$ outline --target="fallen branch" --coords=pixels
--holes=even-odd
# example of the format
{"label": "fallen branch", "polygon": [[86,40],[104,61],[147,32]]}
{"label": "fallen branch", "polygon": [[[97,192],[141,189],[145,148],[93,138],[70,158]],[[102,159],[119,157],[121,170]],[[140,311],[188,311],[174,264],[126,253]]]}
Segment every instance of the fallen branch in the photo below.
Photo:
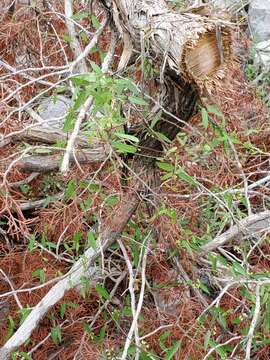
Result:
{"label": "fallen branch", "polygon": [[19,206],[22,211],[33,210],[39,209],[42,208],[52,202],[62,199],[64,195],[64,192],[51,196],[48,198],[46,198],[38,200],[30,201],[23,203],[19,203]]}
{"label": "fallen branch", "polygon": [[145,272],[146,270],[147,256],[149,249],[148,247],[149,243],[149,238],[151,234],[150,231],[144,243],[145,248],[144,252],[142,256],[141,275],[141,287],[138,302],[136,307],[134,288],[134,284],[136,277],[133,276],[133,271],[132,266],[129,260],[128,255],[125,248],[122,243],[123,242],[118,241],[124,256],[127,263],[128,268],[130,277],[129,285],[129,289],[132,300],[132,310],[133,320],[128,333],[125,344],[123,352],[120,360],[124,360],[127,358],[128,350],[132,341],[133,333],[135,336],[135,342],[137,347],[136,351],[135,360],[139,359],[140,349],[140,341],[138,329],[138,318],[140,314],[143,303],[146,280]]}
{"label": "fallen branch", "polygon": [[61,166],[60,171],[63,173],[67,173],[69,169],[69,164],[72,154],[74,150],[74,146],[76,141],[76,137],[78,136],[80,129],[81,124],[87,112],[91,107],[93,102],[93,98],[92,97],[88,97],[83,105],[80,110],[78,117],[77,117],[73,131],[67,145],[63,160]]}
{"label": "fallen branch", "polygon": [[252,344],[254,333],[258,320],[260,313],[260,308],[261,304],[260,293],[261,284],[257,284],[255,292],[256,299],[254,312],[252,320],[250,326],[247,336],[247,344],[246,351],[245,360],[250,360]]}
{"label": "fallen branch", "polygon": [[33,180],[39,176],[39,173],[38,172],[34,172],[32,173],[26,178],[22,180],[16,182],[10,183],[9,184],[10,187],[13,188],[19,188],[24,185],[31,183]]}
{"label": "fallen branch", "polygon": [[[23,140],[24,141],[33,142],[37,142],[49,144],[54,144],[61,141],[65,141],[69,139],[70,134],[63,131],[59,129],[37,125],[32,125],[23,130],[12,133],[5,136],[2,135],[0,143],[0,147],[5,146],[9,141],[14,142]],[[75,143],[81,147],[86,148],[91,146],[86,136],[78,135]]]}
{"label": "fallen branch", "polygon": [[[80,43],[77,37],[77,34],[74,23],[70,19],[73,15],[73,0],[65,0],[64,4],[65,6],[65,15],[66,25],[70,39],[70,46],[76,58],[80,57],[83,51],[81,47]],[[85,73],[88,71],[88,67],[84,58],[82,58],[80,62],[77,63],[79,70],[80,73]]]}
{"label": "fallen branch", "polygon": [[65,277],[52,287],[41,301],[35,306],[22,325],[17,330],[0,350],[0,360],[6,360],[10,358],[11,353],[28,340],[32,332],[38,325],[41,320],[51,307],[61,300],[67,291],[73,288],[80,283],[81,277],[86,274],[88,269],[109,247],[121,234],[130,218],[137,208],[141,200],[134,189],[133,193],[127,195],[121,203],[113,218],[105,229],[101,233],[97,242],[97,249],[89,248],[84,254],[72,267]]}
{"label": "fallen branch", "polygon": [[[62,158],[62,154],[58,153],[53,155],[39,155],[25,156],[18,160],[14,166],[20,170],[26,172],[35,172],[44,173],[52,171],[58,170],[61,163]],[[71,154],[70,162],[74,164],[77,162],[81,164],[86,164],[103,161],[108,157],[109,150],[106,148],[105,144],[103,145],[99,144],[91,149],[80,149],[74,150],[75,154]],[[0,161],[0,171],[4,172],[9,166],[9,162],[5,160]],[[76,155],[76,161],[74,160]]]}
{"label": "fallen branch", "polygon": [[247,235],[252,236],[253,234],[265,231],[270,228],[270,211],[266,211],[260,213],[249,216],[238,222],[238,224],[233,226],[227,231],[221,235],[218,236],[213,240],[206,244],[201,247],[200,252],[205,254],[216,249],[221,246],[222,246],[232,240],[238,236],[242,237]]}

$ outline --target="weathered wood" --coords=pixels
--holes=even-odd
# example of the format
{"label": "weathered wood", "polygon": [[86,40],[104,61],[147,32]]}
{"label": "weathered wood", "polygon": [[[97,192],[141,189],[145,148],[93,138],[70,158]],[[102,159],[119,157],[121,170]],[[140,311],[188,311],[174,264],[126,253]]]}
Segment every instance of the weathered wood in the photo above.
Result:
{"label": "weathered wood", "polygon": [[260,213],[251,215],[243,219],[237,224],[234,225],[225,232],[214,239],[208,243],[202,246],[200,250],[201,254],[206,254],[217,249],[217,248],[227,244],[234,239],[238,238],[238,241],[242,239],[250,236],[254,236],[255,234],[259,234],[265,231],[269,231],[270,227],[270,211],[265,211]]}
{"label": "weathered wood", "polygon": [[[62,158],[62,154],[60,153],[50,155],[38,155],[26,156],[14,163],[14,166],[22,171],[27,172],[31,172],[45,173],[58,170],[61,164]],[[75,151],[76,161],[75,160],[73,153],[70,160],[73,165],[77,160],[78,164],[88,164],[96,162],[104,161],[108,156],[109,150],[105,144],[94,147],[91,149],[78,149]],[[12,161],[13,160],[0,160],[0,172],[5,172]]]}
{"label": "weathered wood", "polygon": [[[0,147],[2,147],[6,144],[8,140],[14,142],[22,140],[27,141],[31,143],[37,142],[39,143],[54,144],[61,141],[67,141],[70,134],[65,132],[61,130],[50,127],[35,126],[25,129],[24,131],[16,133],[6,139],[2,136],[3,139],[0,142]],[[76,139],[76,145],[83,147],[92,147],[89,142],[86,136],[79,135]],[[3,146],[2,144],[3,141]]]}
{"label": "weathered wood", "polygon": [[210,80],[216,80],[224,75],[224,69],[229,65],[232,56],[230,24],[224,20],[214,17],[210,17],[190,12],[175,12],[170,9],[168,3],[163,0],[112,0],[113,17],[116,25],[124,40],[125,54],[131,54],[131,46],[140,51],[143,42],[147,46],[147,50],[161,57],[166,64],[173,70],[183,76],[187,79],[202,85]]}
{"label": "weathered wood", "polygon": [[[16,165],[17,168],[25,172],[34,172],[45,173],[50,171],[54,171],[59,169],[62,159],[62,154],[56,154],[54,155],[50,155],[40,156],[36,155],[32,156],[28,156],[17,162]],[[105,151],[103,147],[92,149],[76,150],[76,159],[79,164],[87,164],[95,162],[104,161],[108,155]],[[71,163],[75,163],[74,155],[71,155]]]}

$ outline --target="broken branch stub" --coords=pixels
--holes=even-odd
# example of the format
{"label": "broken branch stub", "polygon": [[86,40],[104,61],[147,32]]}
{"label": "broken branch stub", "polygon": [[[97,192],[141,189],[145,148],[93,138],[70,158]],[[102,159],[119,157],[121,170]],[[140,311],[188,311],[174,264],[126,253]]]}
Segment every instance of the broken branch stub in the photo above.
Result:
{"label": "broken branch stub", "polygon": [[164,60],[168,63],[169,67],[185,78],[189,81],[194,82],[200,87],[207,86],[212,82],[217,81],[224,76],[224,71],[230,64],[232,57],[231,25],[229,22],[217,17],[188,12],[181,13],[172,11],[168,6],[166,2],[162,0],[150,0],[146,1],[138,0],[113,0],[113,14],[114,20],[119,31],[123,34],[128,34],[132,42],[133,47],[140,51],[142,35],[144,37],[144,41],[154,53],[161,55]]}

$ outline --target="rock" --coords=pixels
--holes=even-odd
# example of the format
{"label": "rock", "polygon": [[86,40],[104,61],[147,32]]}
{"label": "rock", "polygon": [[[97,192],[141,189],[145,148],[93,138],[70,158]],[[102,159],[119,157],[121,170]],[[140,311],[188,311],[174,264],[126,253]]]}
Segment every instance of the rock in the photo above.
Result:
{"label": "rock", "polygon": [[270,40],[270,0],[252,0],[249,7],[249,22],[253,38],[255,42],[260,42]]}
{"label": "rock", "polygon": [[37,109],[37,111],[40,116],[44,121],[43,126],[47,126],[60,129],[63,128],[64,120],[65,122],[65,117],[71,105],[72,101],[71,99],[66,97],[62,95],[57,95],[56,99],[50,98],[46,98],[42,100]]}
{"label": "rock", "polygon": [[255,65],[258,66],[256,67],[261,66],[266,69],[268,68],[270,72],[270,37],[269,40],[260,42],[256,44],[255,45],[256,52],[255,61]]}
{"label": "rock", "polygon": [[243,2],[240,0],[215,0],[210,3],[216,8],[224,10],[236,10],[243,6]]}

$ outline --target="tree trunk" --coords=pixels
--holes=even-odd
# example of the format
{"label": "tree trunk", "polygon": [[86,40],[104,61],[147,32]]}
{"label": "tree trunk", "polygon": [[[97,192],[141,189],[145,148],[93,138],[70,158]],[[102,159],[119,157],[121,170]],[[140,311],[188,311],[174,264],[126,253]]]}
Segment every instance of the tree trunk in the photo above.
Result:
{"label": "tree trunk", "polygon": [[229,23],[219,18],[192,12],[181,13],[172,11],[164,0],[112,0],[113,17],[116,25],[123,38],[125,46],[124,57],[120,60],[121,66],[126,64],[133,48],[140,51],[143,44],[146,44],[150,51],[160,56],[165,65],[188,80],[202,86],[217,80],[224,75],[224,71],[229,64],[232,56],[231,45],[231,34]]}
{"label": "tree trunk", "polygon": [[147,51],[149,56],[153,56],[163,64],[161,70],[161,106],[163,110],[162,117],[152,129],[142,124],[137,132],[137,136],[140,140],[137,154],[134,159],[133,167],[136,174],[143,176],[143,180],[150,186],[158,187],[155,166],[155,158],[161,155],[163,149],[162,142],[158,134],[165,135],[168,139],[173,140],[179,131],[184,122],[188,121],[194,110],[200,91],[206,88],[223,77],[224,71],[230,63],[232,55],[231,46],[231,34],[227,23],[220,19],[189,12],[181,13],[172,11],[164,0],[113,0],[106,2],[108,8],[112,13],[115,24],[124,41],[124,49],[119,64],[119,70],[126,66],[132,54],[133,49]]}
{"label": "tree trunk", "polygon": [[[231,31],[227,23],[220,19],[201,15],[197,13],[177,13],[170,10],[166,2],[162,0],[113,0],[112,5],[115,24],[123,38],[124,44],[124,50],[118,67],[120,71],[128,62],[134,48],[139,52],[147,45],[148,55],[155,56],[162,65],[160,77],[161,81],[160,95],[161,94],[159,110],[162,109],[161,118],[152,129],[148,124],[143,123],[140,129],[134,132],[140,140],[137,153],[133,162],[133,170],[148,188],[141,187],[140,192],[148,193],[150,188],[155,194],[160,186],[158,172],[155,165],[155,159],[162,156],[163,144],[161,134],[172,142],[185,122],[189,120],[195,110],[197,101],[201,93],[210,92],[213,84],[221,81],[232,61],[232,46]],[[215,289],[212,285],[208,277],[208,290],[212,293]]]}

